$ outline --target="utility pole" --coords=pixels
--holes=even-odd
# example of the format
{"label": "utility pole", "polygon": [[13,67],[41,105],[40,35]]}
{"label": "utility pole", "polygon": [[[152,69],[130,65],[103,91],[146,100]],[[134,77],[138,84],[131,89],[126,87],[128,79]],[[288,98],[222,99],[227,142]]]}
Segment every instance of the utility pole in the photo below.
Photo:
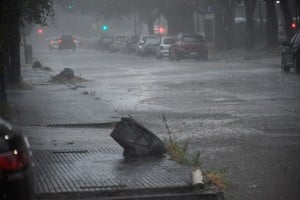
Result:
{"label": "utility pole", "polygon": [[137,35],[137,23],[136,12],[136,8],[134,8],[134,35]]}
{"label": "utility pole", "polygon": [[6,102],[7,100],[6,88],[5,79],[5,69],[4,60],[4,56],[2,52],[0,52],[0,102]]}

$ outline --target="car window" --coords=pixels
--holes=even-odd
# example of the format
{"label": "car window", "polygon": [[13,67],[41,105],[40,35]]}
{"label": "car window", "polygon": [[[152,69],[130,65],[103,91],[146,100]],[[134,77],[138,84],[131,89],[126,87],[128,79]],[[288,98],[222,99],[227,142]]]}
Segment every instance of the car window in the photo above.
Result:
{"label": "car window", "polygon": [[202,42],[203,41],[203,37],[197,36],[183,36],[182,39],[184,42]]}
{"label": "car window", "polygon": [[166,38],[163,40],[163,44],[174,44],[176,42],[176,38]]}
{"label": "car window", "polygon": [[147,38],[146,40],[146,44],[158,44],[160,39],[158,38]]}
{"label": "car window", "polygon": [[63,35],[62,34],[61,39],[66,40],[73,40],[73,36],[71,35]]}

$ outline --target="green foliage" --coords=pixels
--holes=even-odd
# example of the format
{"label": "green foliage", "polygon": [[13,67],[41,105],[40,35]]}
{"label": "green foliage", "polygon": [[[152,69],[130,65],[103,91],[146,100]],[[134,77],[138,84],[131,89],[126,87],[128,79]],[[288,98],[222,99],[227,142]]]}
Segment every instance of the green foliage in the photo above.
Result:
{"label": "green foliage", "polygon": [[190,154],[188,151],[188,142],[184,143],[179,142],[176,138],[173,137],[167,122],[165,115],[163,113],[163,120],[165,124],[167,131],[168,135],[168,139],[165,143],[165,144],[167,151],[167,152],[171,159],[176,161],[182,164],[185,164],[189,166],[197,168],[201,166],[200,155],[200,151],[197,151],[196,154]]}
{"label": "green foliage", "polygon": [[201,166],[200,155],[200,151],[195,152],[197,153],[192,154],[188,152],[188,142],[184,143],[181,143],[177,140],[173,138],[171,139],[169,138],[165,143],[168,155],[170,156],[170,160],[171,159],[178,162],[179,163],[187,165],[194,168],[200,168]]}
{"label": "green foliage", "polygon": [[35,23],[43,26],[48,24],[46,21],[49,16],[53,19],[54,14],[53,5],[53,0],[21,0],[23,1],[17,0],[0,0],[0,28],[1,26],[0,33],[0,51],[3,51],[4,45],[5,40],[12,35],[17,39],[20,37],[18,32],[12,32],[9,30],[18,30],[20,26],[21,26],[27,23],[30,24]]}

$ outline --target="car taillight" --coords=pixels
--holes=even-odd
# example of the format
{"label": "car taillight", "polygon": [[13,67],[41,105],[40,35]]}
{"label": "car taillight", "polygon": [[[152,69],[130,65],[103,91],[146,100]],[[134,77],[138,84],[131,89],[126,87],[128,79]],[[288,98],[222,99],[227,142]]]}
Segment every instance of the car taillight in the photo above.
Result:
{"label": "car taillight", "polygon": [[55,42],[51,41],[50,40],[50,44],[53,44]]}
{"label": "car taillight", "polygon": [[12,152],[4,153],[5,154],[0,154],[0,170],[3,171],[14,171],[19,170],[28,165],[29,161],[28,157],[22,151],[14,150]]}
{"label": "car taillight", "polygon": [[76,41],[77,40],[73,39],[73,42],[76,43]]}
{"label": "car taillight", "polygon": [[60,43],[63,41],[61,39],[57,41]]}

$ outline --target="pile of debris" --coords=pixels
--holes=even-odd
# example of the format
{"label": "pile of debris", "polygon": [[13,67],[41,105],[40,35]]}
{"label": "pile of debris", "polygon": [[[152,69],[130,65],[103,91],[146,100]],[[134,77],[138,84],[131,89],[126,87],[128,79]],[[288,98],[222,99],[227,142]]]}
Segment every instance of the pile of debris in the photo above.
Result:
{"label": "pile of debris", "polygon": [[51,82],[64,83],[72,83],[72,84],[80,82],[86,82],[87,80],[81,77],[75,76],[74,71],[72,69],[68,68],[64,68],[64,70],[57,75],[53,77],[52,78]]}
{"label": "pile of debris", "polygon": [[51,72],[52,70],[50,67],[46,66],[42,66],[42,65],[39,61],[35,61],[32,66],[33,69],[38,69],[47,71]]}

